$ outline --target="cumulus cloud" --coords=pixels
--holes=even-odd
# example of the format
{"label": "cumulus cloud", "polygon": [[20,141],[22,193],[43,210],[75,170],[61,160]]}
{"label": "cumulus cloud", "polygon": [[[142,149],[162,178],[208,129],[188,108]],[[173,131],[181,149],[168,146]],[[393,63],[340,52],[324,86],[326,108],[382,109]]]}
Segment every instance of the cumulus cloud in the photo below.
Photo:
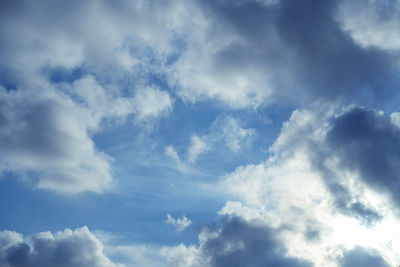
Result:
{"label": "cumulus cloud", "polygon": [[[219,214],[239,216],[247,221],[258,219],[271,227],[284,229],[276,236],[287,247],[289,255],[306,259],[318,266],[339,266],[338,258],[345,252],[358,246],[374,250],[382,257],[382,266],[387,263],[394,264],[399,260],[398,248],[399,244],[397,226],[400,222],[397,217],[398,205],[396,190],[399,179],[397,173],[398,164],[397,141],[399,130],[398,126],[394,125],[389,117],[380,112],[356,106],[342,108],[323,105],[308,109],[295,111],[288,122],[284,124],[280,135],[270,150],[271,156],[264,164],[241,166],[226,176],[221,188],[239,198],[239,202],[232,201],[227,203]],[[352,258],[344,261],[351,262]]]}
{"label": "cumulus cloud", "polygon": [[[101,78],[102,82],[121,83],[140,89],[147,86],[152,77],[162,77],[181,98],[190,102],[212,99],[216,99],[233,108],[255,107],[291,101],[296,103],[323,98],[328,99],[371,92],[370,88],[380,88],[374,92],[384,91],[384,86],[378,85],[394,72],[394,54],[383,46],[363,46],[353,38],[352,22],[347,22],[353,17],[346,14],[363,5],[363,1],[349,4],[334,0],[322,2],[316,1],[262,1],[258,0],[234,1],[183,1],[177,0],[164,3],[156,1],[118,1],[111,6],[107,1],[70,1],[59,6],[50,0],[39,3],[3,1],[0,34],[3,44],[1,54],[1,72],[10,74],[17,83],[49,78],[60,70],[70,73],[77,69]],[[356,11],[358,18],[369,17],[365,21],[386,29],[388,23],[373,11],[368,11],[367,17]],[[382,12],[390,11],[390,24],[395,29],[398,4],[384,0],[385,6]],[[149,100],[155,99],[155,92],[144,94],[139,89],[137,97]],[[164,95],[156,94],[165,108],[170,109],[170,100]],[[396,35],[389,29],[390,42],[397,52]],[[375,10],[379,2],[370,0],[364,9]],[[139,118],[157,110],[142,107]],[[378,37],[384,41],[389,38]]]}
{"label": "cumulus cloud", "polygon": [[290,101],[296,103],[318,99],[334,99],[358,95],[364,95],[371,92],[382,93],[387,89],[379,83],[390,76],[395,69],[394,65],[395,59],[392,52],[379,47],[366,47],[359,44],[350,37],[348,31],[342,28],[337,18],[338,7],[343,1],[292,1],[282,0],[275,4],[267,5],[261,1],[224,1],[200,2],[201,16],[195,16],[197,22],[193,26],[194,35],[187,36],[187,47],[169,69],[169,80],[172,85],[178,86],[178,93],[182,98],[192,102],[210,98],[219,100],[231,107],[254,107]]}
{"label": "cumulus cloud", "polygon": [[271,156],[262,164],[242,166],[224,178],[221,188],[237,200],[227,202],[219,213],[223,218],[220,228],[214,226],[199,234],[199,246],[186,246],[182,245],[164,249],[168,259],[173,266],[258,266],[266,265],[297,266],[327,266],[331,267],[348,266],[389,266],[397,264],[400,260],[398,230],[398,199],[395,193],[397,186],[397,140],[400,128],[393,123],[393,116],[387,116],[381,112],[356,106],[343,107],[327,105],[316,105],[309,109],[294,111],[289,121],[284,123],[281,133],[270,149]]}
{"label": "cumulus cloud", "polygon": [[381,1],[371,0],[362,1],[359,0],[355,1],[342,1],[339,7],[337,18],[340,23],[343,30],[350,32],[351,37],[359,44],[364,47],[373,46],[388,50],[396,51],[400,49],[400,37],[397,30],[400,25],[400,21],[399,17],[400,13],[400,5],[395,1],[385,0]]}
{"label": "cumulus cloud", "polygon": [[[154,9],[144,2],[121,2],[111,6],[106,2],[89,1],[85,3],[77,1],[66,3],[47,1],[39,3],[5,1],[1,3],[0,38],[4,44],[0,50],[0,102],[2,106],[0,110],[2,129],[0,135],[0,144],[3,148],[0,154],[0,173],[12,172],[32,181],[37,187],[71,193],[90,191],[99,193],[113,188],[114,182],[111,169],[112,158],[97,149],[92,137],[96,133],[101,131],[105,120],[124,121],[129,117],[141,122],[150,120],[166,114],[172,109],[173,102],[169,93],[154,86],[149,86],[143,77],[145,73],[154,71],[152,64],[160,64],[165,60],[167,51],[171,50],[168,39],[170,24],[180,27],[178,21],[171,16],[163,16],[156,20],[148,18],[144,13],[154,13]],[[167,11],[173,6],[179,8],[179,3],[160,6],[160,10]]]}
{"label": "cumulus cloud", "polygon": [[0,172],[10,171],[34,177],[39,188],[45,188],[65,192],[79,192],[87,190],[97,192],[101,192],[113,185],[110,170],[110,157],[96,150],[95,146],[88,132],[98,126],[99,121],[94,116],[78,106],[66,95],[49,90],[38,94],[34,91],[8,91],[1,87],[0,96],[0,119],[2,127],[0,131],[0,141],[2,148],[0,155]]}
{"label": "cumulus cloud", "polygon": [[171,225],[176,229],[176,231],[180,232],[184,230],[192,224],[192,221],[185,216],[187,215],[184,215],[180,218],[175,219],[169,214],[167,214],[167,220],[164,222]]}
{"label": "cumulus cloud", "polygon": [[34,267],[38,266],[43,267],[57,266],[74,267],[84,266],[103,267],[122,267],[123,265],[112,262],[103,252],[103,244],[91,233],[87,227],[83,227],[73,230],[67,229],[64,231],[53,234],[49,232],[43,232],[35,235],[28,239],[24,239],[20,234],[10,231],[4,231],[0,232],[0,262],[3,267]]}
{"label": "cumulus cloud", "polygon": [[[275,231],[263,225],[246,222],[236,217],[226,219],[220,229],[216,232],[203,232],[203,236],[201,240],[201,245],[197,248],[190,247],[185,249],[181,246],[170,248],[168,252],[171,256],[169,257],[170,263],[174,266],[188,266],[192,267],[199,266],[221,267],[234,266],[265,266],[300,267],[312,266],[312,264],[303,260],[286,256],[286,250],[275,238]],[[191,258],[190,263],[183,259],[187,257]],[[186,265],[181,265],[184,261]]]}
{"label": "cumulus cloud", "polygon": [[335,120],[332,127],[327,134],[326,142],[328,149],[328,153],[332,154],[337,158],[339,167],[358,173],[360,178],[372,188],[378,191],[382,191],[389,194],[393,200],[399,203],[397,191],[400,186],[400,180],[398,175],[400,168],[399,160],[400,156],[398,149],[400,146],[400,129],[387,117],[375,111],[356,107],[346,112]]}
{"label": "cumulus cloud", "polygon": [[346,252],[343,257],[341,261],[342,267],[362,266],[369,267],[387,267],[391,266],[387,263],[385,261],[381,256],[374,251],[359,247],[358,247]]}

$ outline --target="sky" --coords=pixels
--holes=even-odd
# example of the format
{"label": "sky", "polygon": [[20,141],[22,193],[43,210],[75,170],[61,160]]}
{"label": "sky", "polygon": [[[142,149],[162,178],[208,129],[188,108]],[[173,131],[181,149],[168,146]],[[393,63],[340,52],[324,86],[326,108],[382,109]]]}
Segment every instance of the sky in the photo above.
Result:
{"label": "sky", "polygon": [[21,1],[3,0],[0,6],[0,265],[6,267],[252,267],[269,266],[292,267],[387,267],[400,265],[400,107],[400,2],[396,0],[121,0]]}

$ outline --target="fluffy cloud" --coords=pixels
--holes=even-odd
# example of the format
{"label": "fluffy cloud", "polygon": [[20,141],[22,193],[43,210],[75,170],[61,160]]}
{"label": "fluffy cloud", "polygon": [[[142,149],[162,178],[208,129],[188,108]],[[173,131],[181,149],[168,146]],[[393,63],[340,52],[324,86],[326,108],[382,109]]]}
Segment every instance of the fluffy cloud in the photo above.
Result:
{"label": "fluffy cloud", "polygon": [[369,266],[374,267],[389,267],[389,264],[386,263],[379,254],[373,251],[368,250],[360,247],[356,247],[350,251],[346,252],[342,260],[341,261],[342,267],[362,266],[369,267]]}
{"label": "fluffy cloud", "polygon": [[[0,38],[4,44],[0,50],[0,120],[2,124],[0,135],[0,144],[3,148],[0,154],[0,173],[12,172],[33,181],[36,187],[71,193],[90,191],[99,193],[112,188],[114,183],[111,172],[111,157],[96,149],[92,136],[102,130],[103,120],[123,121],[130,116],[141,122],[147,121],[168,113],[172,108],[172,100],[167,92],[154,86],[148,86],[143,76],[153,70],[151,61],[161,64],[170,48],[168,40],[170,23],[179,28],[178,21],[170,16],[157,19],[148,19],[144,13],[151,13],[155,10],[143,2],[120,2],[111,6],[106,2],[89,1],[85,3],[77,1],[66,3],[47,1],[39,3],[5,1],[1,3]],[[172,6],[162,5],[159,10],[167,11]]]}
{"label": "fluffy cloud", "polygon": [[110,172],[110,157],[96,150],[95,146],[88,132],[98,126],[99,121],[91,114],[78,106],[66,95],[49,90],[38,94],[34,91],[8,91],[1,87],[0,96],[0,115],[2,127],[0,131],[0,143],[2,147],[0,154],[0,172],[9,171],[22,174],[27,177],[32,177],[36,180],[38,188],[46,188],[58,191],[69,192],[78,192],[87,190],[97,192],[101,192],[112,185],[112,178]]}
{"label": "fluffy cloud", "polygon": [[[147,83],[155,77],[167,82],[182,99],[192,102],[211,99],[216,99],[234,108],[254,107],[290,101],[301,104],[310,99],[329,99],[374,91],[378,93],[385,90],[379,85],[396,70],[393,65],[394,54],[381,45],[369,46],[361,45],[354,32],[364,27],[350,21],[353,17],[346,15],[361,6],[362,1],[351,4],[333,0],[321,3],[317,1],[261,1],[257,0],[241,1],[183,1],[178,0],[165,3],[157,1],[118,1],[112,5],[105,1],[71,1],[62,4],[46,1],[39,3],[3,1],[0,34],[3,45],[0,54],[1,63],[0,73],[6,73],[10,84],[50,78],[58,70],[70,73],[77,69],[93,75],[102,82],[127,84],[136,88],[148,87]],[[365,21],[386,29],[388,23],[374,11],[368,11],[367,17],[356,11],[359,16],[353,19],[368,17]],[[381,12],[391,11],[390,24],[395,29],[398,4],[386,0]],[[396,35],[389,29],[389,33],[378,39],[387,40],[386,35],[390,36],[393,50],[397,50]],[[143,94],[140,90],[137,95],[151,101],[155,98],[155,92]],[[167,97],[156,94],[161,98],[165,108],[169,108],[170,103]],[[378,2],[371,0],[365,9],[374,10]],[[146,107],[138,117],[145,116],[151,110]]]}
{"label": "fluffy cloud", "polygon": [[134,96],[133,103],[135,107],[135,111],[137,115],[137,120],[143,120],[160,116],[161,115],[166,114],[171,110],[172,106],[172,101],[168,93],[155,88],[145,88],[143,89],[139,89]]}
{"label": "fluffy cloud", "polygon": [[[217,99],[231,107],[256,107],[276,103],[291,101],[295,103],[318,99],[334,99],[371,93],[383,93],[386,89],[380,83],[390,76],[395,69],[393,53],[379,47],[365,47],[354,41],[338,19],[337,11],[342,1],[295,1],[282,0],[272,4],[266,4],[261,1],[225,1],[199,2],[202,11],[199,16],[194,12],[197,23],[193,24],[193,35],[187,36],[187,47],[169,68],[169,82],[178,87],[178,93],[182,98],[192,102],[208,98]],[[397,2],[391,4],[398,6]]]}
{"label": "fluffy cloud", "polygon": [[[199,248],[188,248],[184,249],[180,246],[168,249],[170,264],[174,266],[189,266],[193,267],[198,266],[222,267],[233,266],[271,266],[294,267],[301,267],[312,266],[312,264],[303,260],[285,256],[285,249],[275,238],[275,232],[267,227],[253,223],[246,222],[236,217],[226,219],[221,228],[216,232],[203,232],[203,237]],[[192,258],[189,262],[182,258]],[[181,265],[183,261],[187,265]]]}
{"label": "fluffy cloud", "polygon": [[400,7],[397,2],[388,0],[380,1],[372,0],[362,1],[356,0],[358,1],[343,1],[340,6],[337,18],[341,24],[343,30],[350,32],[351,36],[356,42],[365,47],[369,46],[373,46],[388,50],[396,51],[400,49],[400,38],[397,30],[400,25],[400,21],[399,17],[400,13]]}
{"label": "fluffy cloud", "polygon": [[175,219],[169,214],[167,214],[167,219],[165,222],[168,224],[172,225],[176,230],[176,231],[180,232],[184,230],[192,224],[192,221],[185,216],[187,215],[184,215],[180,218]]}
{"label": "fluffy cloud", "polygon": [[[287,255],[306,259],[318,266],[341,266],[338,261],[344,254],[357,246],[376,251],[383,259],[371,255],[371,260],[378,262],[383,266],[388,263],[395,264],[400,258],[398,251],[399,241],[396,237],[398,233],[396,225],[400,222],[397,217],[398,205],[396,191],[398,180],[398,139],[400,131],[388,116],[376,111],[354,106],[341,109],[333,107],[314,106],[311,110],[296,110],[285,124],[279,137],[270,149],[272,155],[264,164],[243,166],[225,178],[222,189],[239,198],[240,202],[228,202],[219,213],[239,216],[247,221],[258,220],[275,229],[284,229],[276,235],[288,250]],[[363,258],[349,252],[343,259],[343,265],[355,261],[368,259],[368,255]]]}
{"label": "fluffy cloud", "polygon": [[0,232],[0,262],[3,267],[34,267],[38,266],[45,267],[55,266],[76,267],[82,266],[105,267],[111,267],[124,266],[113,262],[103,253],[103,244],[89,231],[87,227],[83,227],[72,231],[68,229],[62,232],[58,232],[54,234],[47,232],[40,233],[35,235],[29,239],[24,239],[19,233],[8,231],[4,231]]}
{"label": "fluffy cloud", "polygon": [[241,166],[225,177],[220,189],[229,193],[238,201],[229,201],[219,212],[224,218],[220,227],[210,227],[199,234],[199,246],[178,246],[164,249],[170,263],[175,266],[270,266],[327,266],[331,267],[362,266],[389,266],[397,264],[400,260],[398,230],[398,199],[395,194],[399,179],[396,174],[398,166],[398,154],[400,130],[393,119],[397,113],[387,116],[380,112],[356,106],[341,107],[326,105],[316,105],[309,109],[295,110],[288,122],[284,123],[280,136],[270,148],[271,156],[264,164]]}

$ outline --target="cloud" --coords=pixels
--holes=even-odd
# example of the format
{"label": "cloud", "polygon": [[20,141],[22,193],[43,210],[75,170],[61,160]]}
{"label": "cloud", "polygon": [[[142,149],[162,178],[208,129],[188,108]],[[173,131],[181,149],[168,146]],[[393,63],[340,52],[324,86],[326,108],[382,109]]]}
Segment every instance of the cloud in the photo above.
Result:
{"label": "cloud", "polygon": [[327,134],[327,144],[331,153],[338,158],[340,167],[359,173],[362,180],[376,190],[385,192],[390,194],[395,201],[399,202],[397,190],[400,186],[400,180],[398,176],[400,165],[398,163],[400,156],[398,149],[400,146],[400,129],[391,122],[390,118],[374,111],[356,107],[345,113],[334,121],[331,129]]}
{"label": "cloud", "polygon": [[92,137],[103,129],[106,121],[123,122],[129,117],[134,117],[135,121],[144,122],[168,114],[173,104],[170,94],[154,85],[149,85],[144,76],[154,71],[153,65],[162,64],[166,58],[167,51],[171,49],[168,39],[170,22],[179,28],[179,22],[171,16],[156,16],[152,19],[148,19],[148,14],[167,12],[173,6],[178,8],[179,3],[157,7],[158,11],[145,3],[120,1],[111,6],[105,1],[89,1],[85,3],[78,1],[72,1],[65,3],[46,1],[40,3],[1,1],[0,39],[4,45],[0,51],[0,120],[2,124],[0,135],[0,174],[11,172],[31,182],[38,187],[69,193],[88,191],[100,193],[114,188],[115,182],[112,176],[111,163],[113,159],[98,149]]}
{"label": "cloud", "polygon": [[2,149],[0,153],[0,172],[13,172],[37,181],[38,188],[45,188],[57,191],[73,193],[87,191],[101,192],[112,187],[112,178],[110,170],[110,164],[111,158],[97,150],[89,134],[92,130],[98,128],[99,122],[98,112],[90,113],[87,109],[76,104],[66,95],[52,90],[44,91],[25,91],[21,90],[11,91],[0,88],[0,119],[2,127],[0,131],[0,142]]}
{"label": "cloud", "polygon": [[184,230],[192,224],[192,221],[185,216],[187,215],[184,215],[180,218],[175,219],[169,214],[167,214],[167,220],[164,222],[171,225],[176,229],[176,231],[180,232]]}
{"label": "cloud", "polygon": [[[303,103],[318,99],[336,99],[341,97],[388,92],[382,84],[388,82],[397,68],[393,65],[397,60],[393,50],[397,51],[395,29],[398,4],[386,1],[384,5],[371,0],[365,8],[362,1],[356,1],[352,4],[332,0],[321,3],[317,1],[264,1],[256,0],[236,1],[190,2],[177,0],[162,4],[156,1],[118,1],[111,6],[105,1],[69,1],[61,6],[49,1],[39,3],[2,1],[2,9],[0,38],[3,42],[0,69],[13,83],[26,85],[39,80],[50,78],[60,71],[68,73],[80,70],[84,73],[93,75],[102,83],[121,84],[126,88],[138,89],[137,97],[148,100],[159,99],[163,105],[158,110],[140,105],[139,119],[171,108],[171,99],[160,93],[145,93],[139,89],[152,87],[158,78],[162,85],[167,85],[186,101],[193,102],[215,99],[232,108],[256,107],[279,103]],[[383,45],[367,46],[360,44],[355,36],[364,29],[364,21],[370,28],[379,27],[370,34],[381,40],[390,39],[392,44],[390,50]],[[348,14],[360,6],[365,10],[354,18]],[[389,22],[385,21],[376,9],[377,4],[384,14],[390,14]],[[384,37],[379,37],[376,32],[382,33]],[[370,18],[358,23],[364,17]]]}
{"label": "cloud", "polygon": [[133,104],[135,107],[135,111],[137,120],[145,120],[151,118],[158,117],[162,115],[168,114],[168,113],[172,108],[172,101],[168,93],[160,90],[156,88],[146,88],[144,89],[140,89],[136,92],[133,100]]}
{"label": "cloud", "polygon": [[395,1],[386,0],[382,1],[370,0],[362,1],[358,0],[356,1],[342,1],[339,6],[339,10],[337,17],[344,31],[350,32],[351,37],[359,44],[364,47],[372,46],[387,50],[391,50],[394,51],[400,49],[400,39],[397,32],[397,29],[400,25],[400,21],[399,17],[400,13],[400,5]]}
{"label": "cloud", "polygon": [[[183,99],[193,102],[209,99],[216,99],[233,108],[256,107],[285,102],[300,104],[316,100],[333,100],[376,93],[382,95],[389,89],[381,83],[390,77],[395,69],[396,58],[392,52],[380,47],[365,47],[354,41],[338,19],[337,10],[343,1],[295,1],[281,0],[274,4],[267,5],[261,1],[224,1],[200,2],[201,16],[194,12],[196,20],[193,26],[193,35],[187,36],[187,47],[176,61],[171,65],[169,79],[171,84],[178,87],[178,93]],[[394,34],[392,39],[396,39]]]}
{"label": "cloud", "polygon": [[172,158],[175,162],[176,163],[179,165],[181,164],[181,160],[180,160],[179,156],[176,151],[172,146],[168,146],[165,148],[165,152],[168,157]]}
{"label": "cloud", "polygon": [[397,141],[400,129],[393,124],[391,118],[377,111],[367,109],[357,106],[340,107],[325,105],[316,105],[309,109],[297,110],[293,113],[289,121],[284,123],[281,133],[270,149],[271,156],[264,163],[239,167],[232,173],[225,177],[221,190],[230,193],[237,201],[227,202],[224,208],[220,211],[221,215],[239,216],[247,221],[259,220],[269,227],[283,229],[277,236],[278,240],[288,248],[287,255],[306,259],[318,266],[337,266],[337,260],[341,254],[358,246],[377,251],[385,261],[394,264],[399,261],[398,248],[399,244],[397,226],[400,222],[397,217],[398,203],[396,192],[398,178]]}
{"label": "cloud", "polygon": [[205,139],[206,141],[206,138],[201,138],[196,135],[192,135],[191,138],[191,143],[188,149],[187,154],[189,155],[187,155],[189,163],[194,163],[197,159],[199,155],[207,151],[209,148],[207,144],[204,140]]}
{"label": "cloud", "polygon": [[[71,1],[60,5],[51,1],[46,1],[34,4],[27,1],[16,3],[5,0],[2,4],[2,11],[0,38],[5,42],[0,55],[4,67],[25,75],[40,71],[46,68],[62,67],[68,69],[80,67],[86,71],[97,75],[102,74],[103,78],[119,79],[125,75],[125,71],[136,71],[130,74],[137,75],[142,66],[150,67],[152,58],[158,62],[164,60],[166,52],[171,49],[168,41],[169,25],[173,23],[175,27],[180,27],[175,18],[168,16],[171,7],[178,7],[178,4],[167,4],[154,7],[148,2],[129,2],[119,1],[112,6],[105,1],[89,1],[84,3],[77,1]],[[22,45],[21,39],[26,40]]]}
{"label": "cloud", "polygon": [[230,116],[218,116],[211,126],[211,132],[207,139],[212,139],[212,142],[216,143],[221,141],[225,143],[226,147],[232,152],[237,152],[241,150],[243,146],[247,145],[251,142],[253,137],[255,133],[255,129],[249,128],[242,128],[242,122]]}
{"label": "cloud", "polygon": [[389,267],[390,265],[380,256],[376,252],[365,249],[360,247],[356,247],[350,251],[347,251],[341,261],[341,266],[344,267],[361,266],[370,267]]}
{"label": "cloud", "polygon": [[125,266],[112,262],[103,252],[103,244],[91,233],[87,227],[83,227],[73,230],[67,229],[62,232],[58,232],[54,234],[47,232],[38,233],[29,239],[24,239],[20,234],[10,231],[4,231],[0,232],[0,262],[3,267],[34,267],[38,266],[43,267],[57,266],[74,267],[84,266],[103,267],[110,267]]}
{"label": "cloud", "polygon": [[[175,257],[170,257],[170,263],[174,266],[183,266],[178,263],[185,261],[179,257],[193,257],[187,266],[211,266],[215,267],[236,266],[279,266],[298,267],[312,266],[312,264],[306,261],[286,256],[285,248],[276,240],[274,230],[264,226],[253,223],[246,222],[237,217],[233,217],[225,220],[218,232],[207,233],[203,232],[203,237],[197,252],[194,253],[190,247],[185,249],[181,246],[169,249],[169,253]],[[196,257],[200,257],[203,259],[192,259]]]}
{"label": "cloud", "polygon": [[114,259],[116,259],[120,262],[125,264],[125,266],[132,266],[151,267],[155,266],[160,267],[165,267],[169,266],[163,252],[163,248],[155,246],[139,244],[140,245],[121,245],[105,246],[105,251],[108,255]]}
{"label": "cloud", "polygon": [[194,134],[190,137],[191,142],[186,151],[186,160],[182,161],[175,149],[171,146],[166,147],[166,155],[173,159],[177,165],[182,170],[186,170],[190,167],[188,165],[194,164],[197,160],[199,156],[208,152],[219,150],[222,151],[227,149],[231,152],[236,153],[242,149],[250,145],[253,139],[252,138],[255,134],[255,129],[242,127],[242,122],[230,116],[218,116],[211,125],[208,133],[201,135],[201,136]]}

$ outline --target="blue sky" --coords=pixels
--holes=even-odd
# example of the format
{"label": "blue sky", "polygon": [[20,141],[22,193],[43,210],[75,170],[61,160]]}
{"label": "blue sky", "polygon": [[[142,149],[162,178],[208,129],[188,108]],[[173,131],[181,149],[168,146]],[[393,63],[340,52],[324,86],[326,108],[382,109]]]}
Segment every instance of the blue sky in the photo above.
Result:
{"label": "blue sky", "polygon": [[163,1],[97,0],[75,1],[46,0],[38,1],[5,1],[0,4],[0,263],[4,267],[39,266],[148,267],[307,266],[341,267],[356,266],[394,266],[400,263],[399,199],[400,179],[400,114],[398,93],[400,68],[400,5],[398,1],[383,0],[307,0]]}

